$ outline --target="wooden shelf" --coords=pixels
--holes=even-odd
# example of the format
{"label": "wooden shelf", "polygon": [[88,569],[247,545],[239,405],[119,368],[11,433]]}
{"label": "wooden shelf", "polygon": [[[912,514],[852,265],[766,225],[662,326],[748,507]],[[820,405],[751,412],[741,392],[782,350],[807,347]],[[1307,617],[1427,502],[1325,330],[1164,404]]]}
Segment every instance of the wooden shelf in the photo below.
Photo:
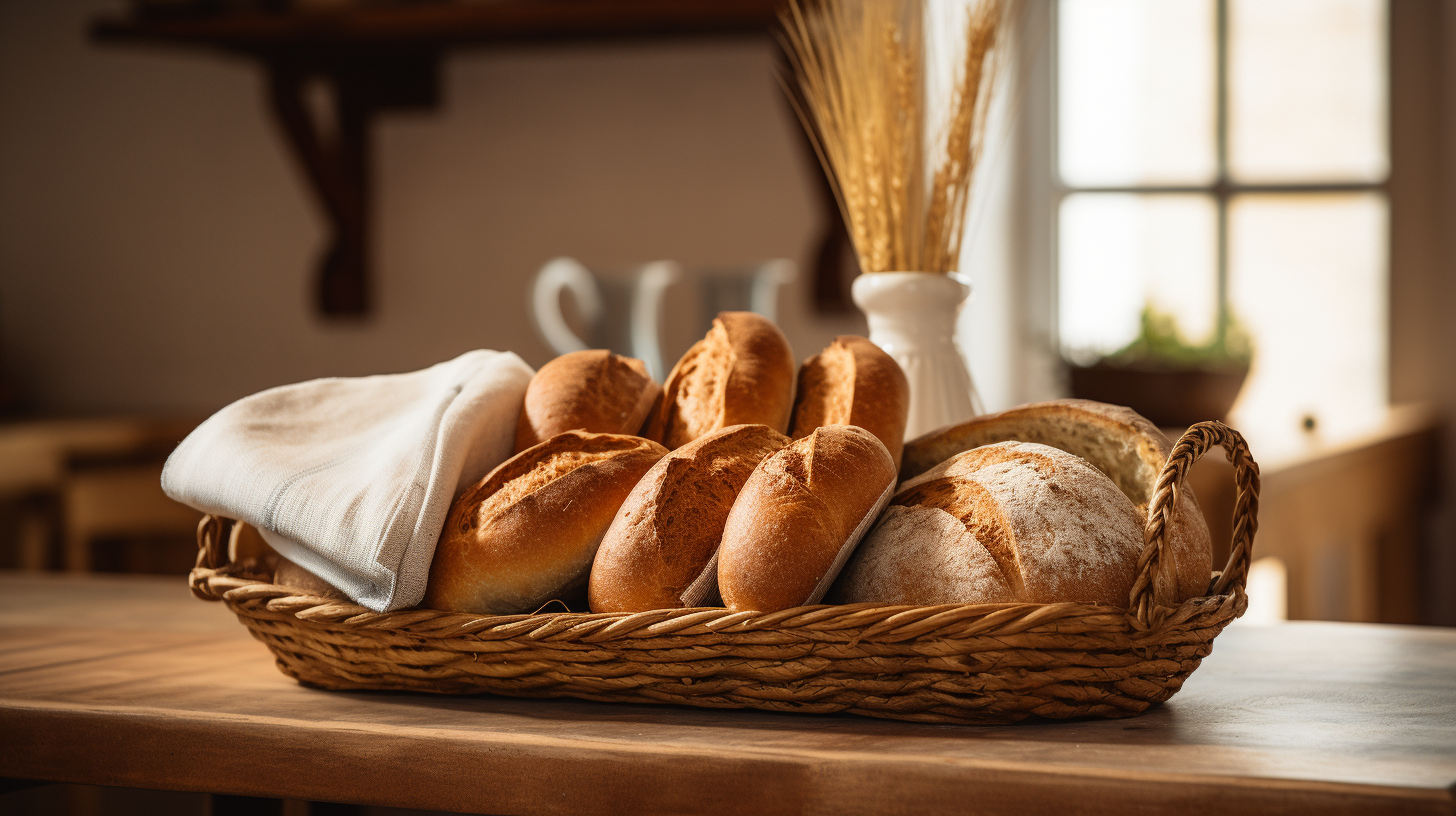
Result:
{"label": "wooden shelf", "polygon": [[[448,49],[490,45],[719,36],[769,37],[781,0],[479,0],[475,2],[416,2],[308,12],[151,13],[140,7],[130,16],[106,16],[93,22],[90,35],[99,42],[215,48],[258,58],[268,75],[270,108],[331,227],[331,242],[320,262],[315,290],[318,309],[325,316],[362,317],[370,313],[370,124],[380,111],[403,107],[430,107],[439,103],[439,57]],[[333,122],[319,122],[303,99],[307,82],[322,80],[334,95]]]}
{"label": "wooden shelf", "polygon": [[775,22],[779,0],[481,0],[477,2],[426,2],[325,11],[273,13],[258,12],[155,16],[107,17],[94,22],[92,32],[97,39],[207,45],[252,52],[307,48],[430,49],[503,43],[731,35],[764,35]]}

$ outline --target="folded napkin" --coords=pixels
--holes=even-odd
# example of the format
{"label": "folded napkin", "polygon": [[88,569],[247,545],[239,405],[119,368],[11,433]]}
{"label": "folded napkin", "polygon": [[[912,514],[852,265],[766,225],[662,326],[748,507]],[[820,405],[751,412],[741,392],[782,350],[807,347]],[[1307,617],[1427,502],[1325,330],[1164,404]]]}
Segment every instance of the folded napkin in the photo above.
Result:
{"label": "folded napkin", "polygon": [[422,600],[435,545],[454,496],[509,457],[531,368],[512,352],[475,351],[417,372],[356,378],[328,378],[270,389],[228,405],[193,431],[169,457],[161,477],[165,494],[202,512],[238,519],[256,527],[279,553],[328,581],[357,602],[379,612],[414,606]]}

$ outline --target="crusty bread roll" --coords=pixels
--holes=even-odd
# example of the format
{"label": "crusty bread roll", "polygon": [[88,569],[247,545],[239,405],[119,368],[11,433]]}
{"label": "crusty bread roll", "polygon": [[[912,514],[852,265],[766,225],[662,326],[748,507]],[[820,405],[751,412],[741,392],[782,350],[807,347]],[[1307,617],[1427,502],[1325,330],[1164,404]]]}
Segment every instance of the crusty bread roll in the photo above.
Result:
{"label": "crusty bread roll", "polygon": [[1142,544],[1142,520],[1132,502],[1104,475],[1078,457],[1043,444],[1003,442],[966,451],[902,485],[885,512],[845,568],[831,595],[836,602],[922,605],[1025,602],[1030,603],[1083,602],[1126,608]]}
{"label": "crusty bread roll", "polygon": [[727,517],[741,488],[762,460],[789,443],[789,438],[764,425],[736,425],[702,436],[660,459],[635,487],[613,521],[596,555],[589,583],[589,604],[593,612],[630,612],[699,605],[716,598],[716,555]]}
{"label": "crusty bread roll", "polygon": [[768,319],[750,312],[720,312],[705,338],[693,345],[675,365],[664,384],[664,395],[654,409],[644,434],[673,450],[717,429],[738,424],[764,424],[781,433],[787,432],[793,398],[795,363],[791,348],[780,330]]}
{"label": "crusty bread roll", "polygon": [[772,611],[818,602],[892,491],[895,483],[895,468],[886,447],[871,432],[851,425],[824,426],[764,459],[748,479],[729,513],[719,551],[718,584],[724,604],[734,611]]}
{"label": "crusty bread roll", "polygon": [[[1061,400],[1022,406],[928,433],[907,443],[900,478],[909,480],[960,452],[991,443],[1013,440],[1044,444],[1081,457],[1111,479],[1132,502],[1144,520],[1159,476],[1173,446],[1155,426],[1129,408],[1084,400]],[[1211,577],[1211,543],[1208,527],[1190,485],[1183,483],[1163,562],[1177,578],[1173,594],[1157,593],[1156,602],[1169,606],[1206,593]]]}
{"label": "crusty bread roll", "polygon": [[859,426],[871,432],[886,446],[898,470],[900,464],[909,407],[909,387],[907,378],[899,365],[892,357],[866,338],[850,335],[837,337],[829,347],[804,362],[799,371],[790,436],[795,439],[803,438],[819,427],[838,424]]}
{"label": "crusty bread roll", "polygon": [[611,521],[635,484],[666,451],[653,441],[633,436],[568,431],[509,459],[457,498],[448,516],[432,562],[424,603],[429,608],[484,614],[529,614],[555,598],[580,611],[587,578],[596,549]]}
{"label": "crusty bread roll", "polygon": [[641,360],[620,356],[605,350],[585,350],[562,355],[545,364],[535,375],[528,386],[518,424],[514,451],[518,453],[568,430],[581,430],[591,433],[638,435],[662,390],[652,378]]}
{"label": "crusty bread roll", "polygon": [[272,583],[294,589],[306,594],[326,598],[347,600],[346,595],[320,577],[282,556],[278,556]]}

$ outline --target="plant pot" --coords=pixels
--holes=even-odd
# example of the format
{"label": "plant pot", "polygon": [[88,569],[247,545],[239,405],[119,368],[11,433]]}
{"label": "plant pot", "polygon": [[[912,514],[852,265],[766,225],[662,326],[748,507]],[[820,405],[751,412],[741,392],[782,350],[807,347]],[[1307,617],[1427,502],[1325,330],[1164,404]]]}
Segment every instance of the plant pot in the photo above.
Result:
{"label": "plant pot", "polygon": [[1180,428],[1211,419],[1224,419],[1237,398],[1248,373],[1248,364],[1233,363],[1220,366],[1186,367],[1149,363],[1119,365],[1103,361],[1090,366],[1069,365],[1073,397],[1129,406],[1159,427]]}
{"label": "plant pot", "polygon": [[956,319],[971,287],[956,275],[921,272],[862,273],[854,280],[851,291],[854,301],[867,316],[871,340],[899,363],[909,381],[910,397],[906,436],[907,440],[947,425],[962,422],[983,412],[963,356],[955,339]]}

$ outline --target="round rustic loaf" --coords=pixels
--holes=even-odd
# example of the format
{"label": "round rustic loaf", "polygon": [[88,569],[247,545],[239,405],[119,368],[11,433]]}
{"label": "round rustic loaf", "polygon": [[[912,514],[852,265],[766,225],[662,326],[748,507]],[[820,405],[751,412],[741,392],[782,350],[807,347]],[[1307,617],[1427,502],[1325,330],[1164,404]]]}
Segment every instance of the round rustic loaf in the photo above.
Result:
{"label": "round rustic loaf", "polygon": [[847,565],[833,591],[833,599],[842,603],[935,605],[939,604],[1083,602],[1126,608],[1142,545],[1142,519],[1132,503],[1108,478],[1080,458],[1047,445],[1005,441],[964,452],[904,484]]}
{"label": "round rustic loaf", "polygon": [[584,608],[584,591],[595,552],[615,514],[639,479],[667,452],[656,442],[633,436],[568,431],[512,457],[462,494],[453,504],[434,554],[424,604],[434,609],[499,615],[532,613],[550,600],[559,600],[576,610]]}
{"label": "round rustic loaf", "polygon": [[804,362],[799,371],[790,436],[795,439],[805,437],[818,427],[838,424],[858,426],[870,431],[886,446],[898,470],[900,464],[909,407],[909,385],[903,370],[892,357],[866,338],[848,335],[837,337],[829,347]]}
{"label": "round rustic loaf", "polygon": [[762,424],[786,434],[793,402],[795,363],[791,348],[781,331],[770,320],[750,312],[726,312],[718,314],[705,338],[694,344],[675,365],[665,383],[663,397],[654,409],[644,434],[673,450],[717,429],[740,424]]}
{"label": "round rustic loaf", "polygon": [[718,585],[725,606],[736,611],[772,611],[818,602],[888,496],[895,483],[895,467],[885,446],[871,432],[855,426],[833,425],[822,427],[764,459],[742,487],[725,524],[718,562]]}
{"label": "round rustic loaf", "polygon": [[716,599],[716,556],[727,518],[739,492],[761,460],[790,443],[786,436],[764,425],[736,425],[702,436],[661,458],[637,484],[615,517],[596,555],[589,582],[589,604],[593,612],[631,612],[699,605]]}
{"label": "round rustic loaf", "polygon": [[[1011,440],[1040,443],[1079,456],[1108,477],[1134,505],[1144,520],[1160,473],[1172,450],[1172,444],[1154,425],[1129,408],[1084,400],[1061,400],[1026,405],[934,431],[907,443],[900,478],[909,480],[957,454],[982,445]],[[1159,604],[1172,605],[1206,594],[1212,573],[1211,539],[1206,522],[1191,487],[1184,483],[1179,492],[1176,511],[1163,558],[1175,580],[1154,593]]]}
{"label": "round rustic loaf", "polygon": [[583,350],[558,356],[542,367],[528,384],[518,424],[514,451],[518,453],[566,431],[581,430],[590,433],[638,435],[662,390],[648,373],[645,363],[604,350]]}

